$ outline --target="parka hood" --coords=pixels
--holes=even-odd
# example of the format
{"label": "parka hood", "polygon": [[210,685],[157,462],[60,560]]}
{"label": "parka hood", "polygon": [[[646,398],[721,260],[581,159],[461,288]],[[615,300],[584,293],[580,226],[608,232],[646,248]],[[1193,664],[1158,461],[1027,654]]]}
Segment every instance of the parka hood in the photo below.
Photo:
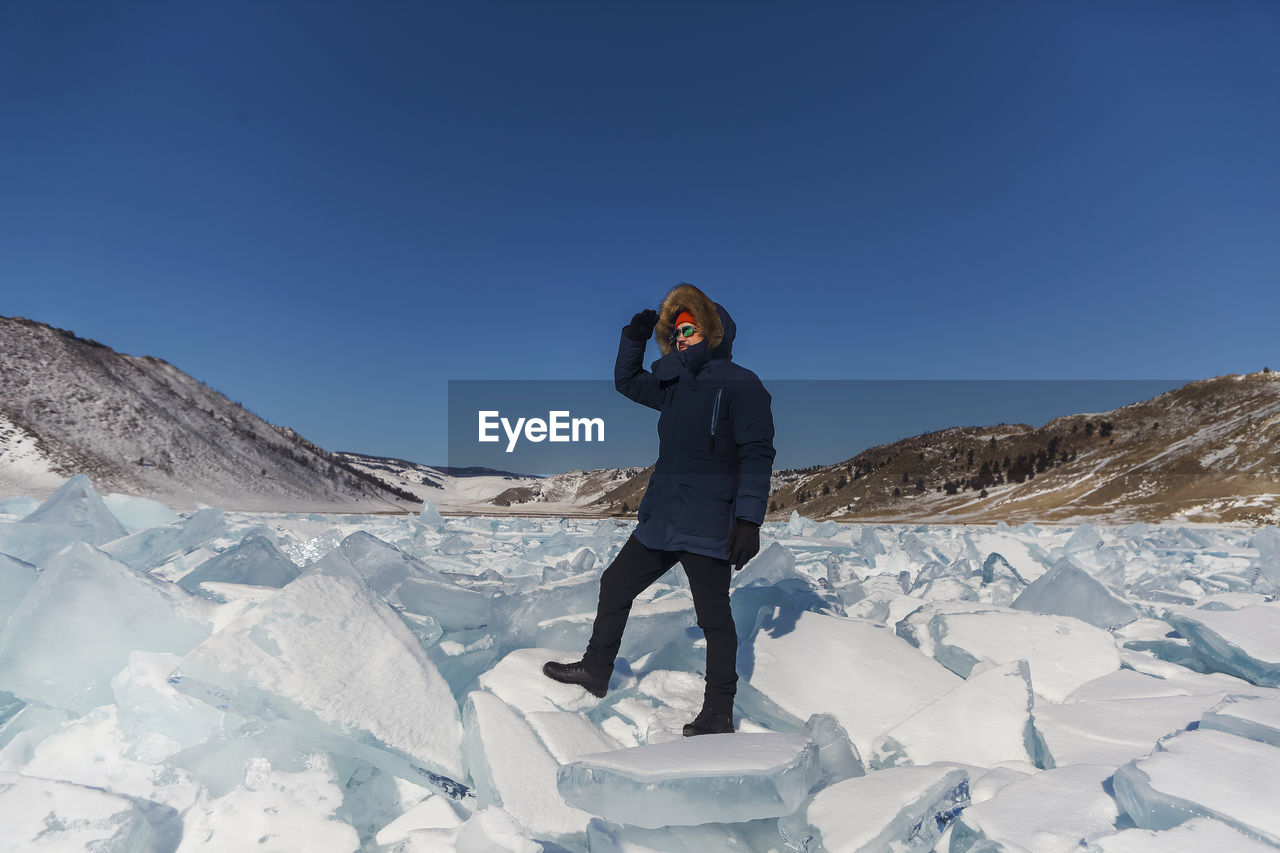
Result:
{"label": "parka hood", "polygon": [[732,359],[732,345],[736,332],[736,325],[723,306],[710,300],[700,289],[691,284],[681,283],[670,290],[662,301],[654,335],[663,356],[677,351],[671,339],[675,324],[675,319],[681,311],[687,310],[692,313],[710,351],[709,358]]}

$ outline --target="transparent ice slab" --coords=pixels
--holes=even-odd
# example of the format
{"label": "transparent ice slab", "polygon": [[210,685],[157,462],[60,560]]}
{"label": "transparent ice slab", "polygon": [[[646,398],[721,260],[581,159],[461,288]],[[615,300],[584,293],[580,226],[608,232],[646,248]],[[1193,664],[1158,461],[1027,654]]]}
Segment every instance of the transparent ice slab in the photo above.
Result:
{"label": "transparent ice slab", "polygon": [[1112,629],[1133,621],[1139,616],[1134,607],[1068,558],[1062,558],[1046,573],[1024,589],[1012,603],[1012,608],[1040,613],[1071,616],[1103,629]]}
{"label": "transparent ice slab", "polygon": [[135,569],[145,571],[158,567],[176,557],[190,552],[226,533],[225,515],[221,509],[209,508],[200,510],[184,520],[143,530],[105,545],[102,550]]}
{"label": "transparent ice slab", "polygon": [[969,776],[965,770],[943,765],[892,768],[845,781],[816,793],[801,814],[781,820],[784,834],[805,851],[819,849],[832,853],[871,853],[875,851],[894,851],[898,853],[929,850],[958,813],[970,803]]}
{"label": "transparent ice slab", "polygon": [[950,853],[967,853],[971,851],[1067,851],[1077,849],[1080,839],[1108,832],[1114,828],[1119,812],[1115,801],[1107,790],[1106,783],[1113,771],[1112,766],[1075,765],[1043,772],[1005,785],[986,801],[969,807],[960,814],[951,830]]}
{"label": "transparent ice slab", "polygon": [[240,617],[188,653],[171,680],[183,692],[240,715],[285,720],[323,736],[337,749],[396,775],[416,781],[416,766],[457,781],[462,776],[459,708],[445,680],[392,608],[374,595],[363,579],[340,567],[322,571],[318,563],[274,595]]}
{"label": "transparent ice slab", "polygon": [[1280,748],[1219,731],[1200,729],[1165,738],[1151,755],[1129,763],[1116,770],[1113,782],[1116,800],[1138,827],[1154,830],[1169,829],[1197,816],[1211,817],[1272,845],[1280,845],[1280,815],[1275,806],[1280,800]]}
{"label": "transparent ice slab", "polygon": [[739,821],[787,815],[795,810],[821,777],[818,745],[801,735],[766,733],[736,733],[705,735],[663,743],[583,756],[573,763],[561,767],[557,775],[557,788],[568,804],[616,822],[648,828]]}
{"label": "transparent ice slab", "polygon": [[980,660],[1002,663],[1024,658],[1029,662],[1035,692],[1053,702],[1060,702],[1081,684],[1120,668],[1119,655],[1114,637],[1108,632],[1071,617],[1021,612],[992,612],[937,614],[928,622],[936,660],[957,674],[967,676]]}
{"label": "transparent ice slab", "polygon": [[117,853],[148,853],[176,848],[182,836],[182,819],[174,809],[129,798],[95,788],[8,772],[0,772],[0,841],[9,850],[90,850]]}
{"label": "transparent ice slab", "polygon": [[113,493],[103,496],[104,503],[130,534],[153,527],[177,522],[181,519],[171,508],[161,502],[138,496]]}
{"label": "transparent ice slab", "polygon": [[1165,618],[1180,634],[1189,639],[1200,659],[1215,670],[1237,676],[1260,686],[1280,687],[1280,603],[1273,602],[1253,605],[1232,611],[1172,608]]}
{"label": "transparent ice slab", "polygon": [[[758,633],[751,649],[750,685],[794,718],[805,720],[814,713],[830,713],[841,723],[862,756],[871,755],[875,739],[961,683],[961,679],[902,640],[886,627],[862,620],[803,612]],[[745,669],[740,653],[739,676]],[[828,677],[831,672],[840,672],[840,678]]]}
{"label": "transparent ice slab", "polygon": [[410,577],[400,584],[396,591],[394,600],[410,612],[434,618],[446,630],[467,630],[486,626],[491,621],[491,608],[489,598],[479,592],[439,579]]}
{"label": "transparent ice slab", "polygon": [[991,767],[1005,761],[1031,761],[1028,747],[1034,702],[1030,669],[1025,659],[994,666],[969,678],[877,739],[870,763],[873,769],[912,764],[919,765],[945,761]]}
{"label": "transparent ice slab", "polygon": [[1160,831],[1132,828],[1092,838],[1087,843],[1084,853],[1204,853],[1208,851],[1229,851],[1233,853],[1274,853],[1275,847],[1243,834],[1229,825],[1207,818],[1194,818],[1171,829]]}
{"label": "transparent ice slab", "polygon": [[1280,747],[1280,696],[1255,697],[1237,696],[1228,696],[1205,713],[1201,720],[1201,728],[1217,730]]}
{"label": "transparent ice slab", "polygon": [[110,683],[135,650],[184,654],[210,634],[209,605],[173,585],[156,581],[129,568],[89,545],[81,543],[71,546],[50,559],[0,633],[0,688],[27,700],[81,713],[114,700]]}
{"label": "transparent ice slab", "polygon": [[88,477],[82,474],[76,474],[70,478],[33,512],[24,518],[22,522],[64,525],[74,528],[79,532],[81,540],[96,546],[124,536],[129,533],[106,505],[93,487]]}
{"label": "transparent ice slab", "polygon": [[1115,767],[1151,752],[1160,738],[1195,725],[1206,711],[1218,703],[1223,694],[1081,701],[1057,705],[1042,705],[1036,711],[1035,725],[1042,751],[1036,762],[1039,766],[1056,767],[1074,764],[1103,764]]}
{"label": "transparent ice slab", "polygon": [[277,588],[283,587],[299,575],[299,568],[281,552],[272,541],[261,535],[249,534],[239,543],[198,566],[179,580],[178,585],[192,593],[209,595],[201,590],[200,584],[207,581],[232,583]]}
{"label": "transparent ice slab", "polygon": [[779,833],[777,819],[760,819],[738,823],[722,823],[697,826],[678,826],[650,829],[616,823],[596,817],[589,822],[587,828],[587,849],[592,853],[765,853],[769,851],[784,853],[787,849],[785,840]]}
{"label": "transparent ice slab", "polygon": [[17,608],[27,591],[36,580],[37,570],[35,565],[0,552],[0,630],[2,630],[9,617]]}
{"label": "transparent ice slab", "polygon": [[516,710],[491,693],[481,690],[469,693],[463,711],[465,734],[464,750],[466,763],[475,786],[478,807],[500,805],[536,836],[557,837],[584,833],[591,815],[568,804],[556,786],[557,773],[561,765],[550,753],[530,726]]}

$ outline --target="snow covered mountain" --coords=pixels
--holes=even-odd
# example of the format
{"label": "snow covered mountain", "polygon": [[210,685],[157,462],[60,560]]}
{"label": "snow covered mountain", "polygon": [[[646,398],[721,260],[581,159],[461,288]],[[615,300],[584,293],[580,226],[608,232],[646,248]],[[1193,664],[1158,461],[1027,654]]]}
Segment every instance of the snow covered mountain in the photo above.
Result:
{"label": "snow covered mountain", "polygon": [[393,510],[412,506],[416,497],[353,467],[287,428],[274,426],[160,358],[124,355],[98,342],[26,318],[0,318],[0,495],[48,495],[74,473],[86,473],[103,489],[157,497],[183,509],[204,503],[248,510]]}
{"label": "snow covered mountain", "polygon": [[1280,522],[1280,375],[1266,371],[1196,381],[1150,399],[1106,412],[1063,415],[1036,429],[1023,424],[948,429],[865,450],[852,458],[829,466],[776,473],[771,494],[771,518],[787,517],[794,508],[806,517],[838,519],[935,520],[945,522],[1060,521],[1092,516],[1113,522],[1174,520],[1267,523]]}
{"label": "snow covered mountain", "polygon": [[[423,500],[431,500],[438,509],[448,512],[503,514],[508,510],[533,515],[601,515],[600,500],[621,485],[632,482],[643,470],[638,468],[612,468],[587,471],[574,470],[547,477],[525,475],[485,468],[456,468],[433,466],[401,460],[344,452],[335,454],[355,468],[375,475]],[[625,514],[620,509],[613,514]]]}

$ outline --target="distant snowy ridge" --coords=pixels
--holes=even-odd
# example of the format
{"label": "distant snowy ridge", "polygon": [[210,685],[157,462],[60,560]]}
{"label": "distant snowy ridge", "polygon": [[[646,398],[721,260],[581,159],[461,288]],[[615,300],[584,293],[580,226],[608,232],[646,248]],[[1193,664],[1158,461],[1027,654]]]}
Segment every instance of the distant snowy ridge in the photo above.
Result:
{"label": "distant snowy ridge", "polygon": [[1107,412],[1064,415],[1037,429],[1024,425],[951,428],[868,449],[845,461],[803,470],[775,472],[768,518],[783,519],[794,509],[811,519],[965,522],[1071,521],[1088,518],[1114,523],[1175,521],[1265,523],[1280,522],[1280,374],[1265,371],[1196,381],[1153,398]]}
{"label": "distant snowy ridge", "polygon": [[178,507],[194,508],[199,502],[249,510],[394,510],[413,505],[415,497],[352,467],[287,428],[274,426],[160,358],[125,355],[97,342],[24,318],[0,317],[0,484],[0,496],[25,495],[47,496],[74,473],[87,473],[105,490],[158,497]]}
{"label": "distant snowy ridge", "polygon": [[[611,491],[634,480],[642,471],[638,468],[610,468],[587,471],[575,470],[544,477],[480,468],[455,468],[431,466],[407,461],[354,453],[343,452],[335,454],[355,468],[377,476],[402,489],[432,503],[443,511],[500,514],[518,510],[521,514],[601,515],[600,504]],[[620,509],[612,514],[625,514]]]}

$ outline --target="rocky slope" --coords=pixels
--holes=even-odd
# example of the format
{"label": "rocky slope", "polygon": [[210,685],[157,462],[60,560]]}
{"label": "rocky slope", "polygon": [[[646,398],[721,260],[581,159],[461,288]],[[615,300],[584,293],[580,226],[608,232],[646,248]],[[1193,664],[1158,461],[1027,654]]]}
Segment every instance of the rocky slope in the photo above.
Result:
{"label": "rocky slope", "polygon": [[72,474],[86,473],[99,491],[146,495],[185,509],[203,503],[244,510],[320,510],[377,511],[411,507],[415,499],[311,443],[292,430],[270,424],[162,359],[127,355],[68,331],[21,318],[0,318],[0,495],[47,496]]}

